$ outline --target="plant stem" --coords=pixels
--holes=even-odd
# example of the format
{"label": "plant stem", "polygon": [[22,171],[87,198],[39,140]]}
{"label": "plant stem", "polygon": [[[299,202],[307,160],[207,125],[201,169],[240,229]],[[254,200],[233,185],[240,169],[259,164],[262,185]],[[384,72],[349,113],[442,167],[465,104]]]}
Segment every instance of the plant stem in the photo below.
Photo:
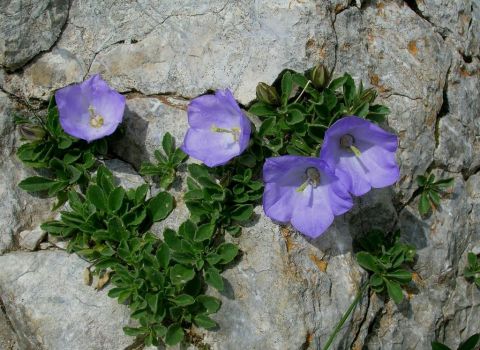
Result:
{"label": "plant stem", "polygon": [[304,93],[311,82],[309,79],[307,83],[305,86],[298,97],[295,99],[294,103],[297,103],[303,94]]}
{"label": "plant stem", "polygon": [[342,317],[331,334],[322,350],[328,350],[330,346],[339,332],[346,321],[361,299],[365,290],[366,290],[368,286],[368,282],[367,280],[361,287],[352,303]]}

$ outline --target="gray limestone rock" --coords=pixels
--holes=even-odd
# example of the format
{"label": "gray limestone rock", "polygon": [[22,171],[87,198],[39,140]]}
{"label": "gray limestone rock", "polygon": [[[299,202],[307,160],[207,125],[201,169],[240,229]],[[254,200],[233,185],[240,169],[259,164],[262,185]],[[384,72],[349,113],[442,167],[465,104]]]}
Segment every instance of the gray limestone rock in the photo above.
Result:
{"label": "gray limestone rock", "polygon": [[401,199],[410,198],[413,190],[412,182],[418,174],[423,174],[430,164],[435,147],[435,129],[437,114],[441,111],[443,88],[446,83],[446,76],[450,62],[450,52],[440,35],[435,32],[430,24],[420,17],[403,2],[387,2],[376,1],[367,3],[364,8],[351,7],[336,15],[335,26],[338,42],[336,72],[350,72],[353,77],[373,87],[379,92],[380,99],[392,110],[387,123],[399,135],[399,147],[398,158],[401,169],[401,179],[396,187]]}
{"label": "gray limestone rock", "polygon": [[24,167],[20,161],[16,158],[15,153],[18,141],[13,122],[13,113],[24,113],[15,102],[0,90],[0,197],[2,200],[0,202],[0,254],[13,247],[15,241],[14,236],[22,231],[31,229],[38,225],[51,215],[50,210],[54,201],[48,199],[40,198],[30,194],[22,190],[17,186],[20,181],[29,176],[35,175],[33,171]]}
{"label": "gray limestone rock", "polygon": [[50,49],[54,44],[59,36],[68,16],[69,1],[63,0],[4,0],[0,8],[0,65],[12,70],[20,67],[41,52]]}
{"label": "gray limestone rock", "polygon": [[30,97],[47,99],[52,90],[73,82],[90,73],[100,73],[120,91],[136,90],[146,94],[153,94],[174,92],[178,95],[191,97],[203,93],[208,89],[231,88],[242,103],[248,103],[255,95],[255,87],[258,81],[272,82],[283,68],[303,69],[321,60],[332,68],[334,61],[335,38],[327,3],[263,1],[253,3],[247,0],[237,1],[215,0],[201,6],[195,1],[172,2],[149,0],[126,3],[111,0],[100,3],[94,0],[83,2],[73,2],[70,11],[69,22],[56,46],[58,50],[47,53],[39,64],[35,63],[23,72],[3,77],[4,89]]}
{"label": "gray limestone rock", "polygon": [[31,251],[36,250],[40,243],[45,237],[46,236],[46,232],[41,229],[40,227],[36,227],[35,229],[31,230],[27,230],[20,232],[19,237],[19,244],[21,248],[26,249]]}
{"label": "gray limestone rock", "polygon": [[115,182],[117,186],[121,186],[128,190],[129,189],[135,189],[141,185],[145,184],[145,180],[135,171],[131,165],[120,160],[115,159],[104,161],[104,165],[111,171]]}
{"label": "gray limestone rock", "polygon": [[82,349],[101,350],[122,349],[133,343],[131,338],[123,334],[122,327],[129,324],[128,308],[107,297],[107,290],[96,291],[91,287],[83,284],[82,273],[88,264],[75,255],[59,251],[41,251],[32,253],[10,253],[0,257],[0,297],[5,306],[6,313],[16,332],[21,349],[46,349],[71,350]]}
{"label": "gray limestone rock", "polygon": [[20,350],[20,349],[16,340],[16,335],[11,327],[10,322],[6,317],[2,311],[0,311],[0,350]]}

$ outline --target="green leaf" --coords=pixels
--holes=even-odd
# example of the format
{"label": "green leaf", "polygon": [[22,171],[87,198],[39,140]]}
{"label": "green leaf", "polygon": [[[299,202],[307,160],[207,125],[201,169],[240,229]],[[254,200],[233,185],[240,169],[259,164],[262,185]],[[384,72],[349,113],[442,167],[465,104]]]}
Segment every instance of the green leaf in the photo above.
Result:
{"label": "green leaf", "polygon": [[238,252],[238,246],[232,243],[222,243],[217,249],[217,253],[221,258],[221,262],[222,264],[226,264],[230,262],[237,256]]}
{"label": "green leaf", "polygon": [[110,212],[114,212],[118,211],[121,207],[125,196],[125,190],[121,187],[116,187],[115,190],[111,192],[108,198],[108,208]]}
{"label": "green leaf", "polygon": [[87,199],[98,209],[102,210],[103,211],[107,211],[107,199],[103,190],[97,185],[93,184],[88,187],[86,195]]}
{"label": "green leaf", "polygon": [[192,269],[179,264],[176,264],[171,268],[170,273],[170,278],[173,284],[177,285],[179,284],[183,284],[189,281],[194,278],[195,274],[194,270]]}
{"label": "green leaf", "polygon": [[221,305],[221,304],[220,300],[214,297],[206,295],[201,295],[197,296],[196,301],[202,304],[205,308],[207,313],[216,313],[219,309]]}
{"label": "green leaf", "polygon": [[145,201],[146,196],[149,188],[147,184],[144,184],[136,188],[135,193],[134,200],[136,204],[139,204]]}
{"label": "green leaf", "polygon": [[197,180],[202,177],[204,177],[209,178],[210,176],[208,170],[205,166],[197,164],[191,164],[189,165],[188,166],[188,170],[190,174],[193,178]]}
{"label": "green leaf", "polygon": [[352,78],[349,74],[345,73],[344,76],[346,79],[343,85],[343,89],[345,104],[347,106],[351,106],[353,101],[355,97],[356,91],[354,80]]}
{"label": "green leaf", "polygon": [[147,300],[148,305],[154,314],[156,314],[158,309],[160,298],[159,294],[157,293],[155,294],[148,294],[145,296],[146,302]]}
{"label": "green leaf", "polygon": [[382,278],[379,274],[375,273],[370,277],[370,281],[369,282],[372,287],[378,287],[382,286],[384,282]]}
{"label": "green leaf", "polygon": [[283,74],[281,82],[281,86],[282,94],[281,98],[282,102],[282,105],[286,105],[290,95],[292,91],[293,86],[292,73],[288,71]]}
{"label": "green leaf", "polygon": [[419,213],[423,216],[427,214],[429,212],[430,208],[430,203],[428,198],[428,194],[425,192],[423,192],[420,197],[418,207]]}
{"label": "green leaf", "polygon": [[261,125],[258,132],[259,136],[264,137],[262,136],[269,135],[273,135],[271,134],[275,132],[276,117],[272,116],[264,120]]}
{"label": "green leaf", "polygon": [[156,255],[157,260],[161,268],[166,269],[168,266],[170,259],[170,250],[167,244],[163,243],[162,243],[158,249]]}
{"label": "green leaf", "polygon": [[168,328],[165,337],[165,343],[169,346],[173,346],[179,343],[183,340],[184,336],[184,332],[182,328],[179,324],[171,324]]}
{"label": "green leaf", "polygon": [[232,219],[233,219],[240,222],[246,221],[250,219],[253,213],[253,206],[249,204],[247,205],[243,205],[237,206],[237,208],[232,211],[231,215]]}
{"label": "green leaf", "polygon": [[253,114],[260,117],[265,116],[273,116],[277,114],[276,109],[272,106],[263,102],[259,102],[255,103],[250,107],[248,111]]}
{"label": "green leaf", "polygon": [[59,183],[55,180],[50,179],[38,176],[35,176],[27,178],[19,183],[18,186],[22,189],[29,192],[33,192],[44,191],[48,190],[57,184]]}
{"label": "green leaf", "polygon": [[441,343],[434,341],[431,343],[432,350],[452,350],[449,347]]}
{"label": "green leaf", "polygon": [[111,239],[118,241],[120,241],[128,238],[129,234],[124,225],[123,221],[119,218],[116,216],[114,216],[109,220],[107,225],[109,234]]}
{"label": "green leaf", "polygon": [[62,222],[58,221],[48,221],[40,225],[42,230],[55,235],[60,235],[66,231],[67,230],[67,226]]}
{"label": "green leaf", "polygon": [[217,323],[208,316],[204,314],[199,314],[194,317],[194,323],[198,326],[203,328],[208,329],[214,328],[218,326]]}
{"label": "green leaf", "polygon": [[356,259],[360,266],[365,269],[369,271],[380,273],[382,271],[381,270],[378,265],[377,259],[369,253],[365,252],[358,252],[356,255]]}
{"label": "green leaf", "polygon": [[127,327],[123,327],[123,330],[126,335],[131,336],[137,336],[142,335],[148,332],[148,329],[144,327],[137,328]]}
{"label": "green leaf", "polygon": [[439,206],[440,204],[440,197],[438,193],[436,191],[432,190],[428,192],[429,198],[431,201],[435,206]]}
{"label": "green leaf", "polygon": [[466,341],[461,343],[458,349],[459,350],[474,350],[478,349],[477,346],[478,342],[479,344],[480,337],[480,333],[477,333],[468,338]]}
{"label": "green leaf", "polygon": [[177,296],[172,300],[176,305],[181,306],[185,306],[192,305],[195,301],[195,299],[190,295],[186,294],[182,294]]}
{"label": "green leaf", "polygon": [[293,110],[288,111],[286,117],[286,121],[288,125],[293,125],[304,122],[305,118],[304,114],[301,111],[293,109]]}
{"label": "green leaf", "polygon": [[210,239],[213,235],[215,231],[215,225],[213,224],[205,224],[198,227],[198,228],[195,234],[195,241],[199,242],[204,241]]}
{"label": "green leaf", "polygon": [[176,166],[183,162],[187,157],[188,157],[186,153],[185,153],[179,148],[177,149],[176,149],[172,157],[171,156],[172,163]]}
{"label": "green leaf", "polygon": [[400,286],[396,281],[392,281],[385,278],[385,282],[387,287],[387,291],[389,296],[394,302],[398,304],[402,302],[403,298],[403,294],[402,290]]}
{"label": "green leaf", "polygon": [[435,186],[441,189],[446,189],[453,186],[454,184],[454,178],[450,178],[446,179],[443,179],[438,181],[434,183]]}
{"label": "green leaf", "polygon": [[162,147],[167,157],[169,157],[174,154],[175,148],[175,143],[174,139],[170,133],[168,132],[166,132],[162,140]]}
{"label": "green leaf", "polygon": [[416,178],[416,183],[417,181],[418,186],[422,187],[426,185],[427,181],[427,178],[426,177],[422,175],[418,175]]}
{"label": "green leaf", "polygon": [[153,222],[159,221],[164,219],[170,214],[173,209],[174,200],[173,196],[166,192],[161,192],[154,197],[154,198],[149,201],[147,207],[149,215]]}
{"label": "green leaf", "polygon": [[476,268],[478,264],[477,260],[477,256],[473,252],[469,252],[467,256],[467,260],[470,267],[472,268]]}
{"label": "green leaf", "polygon": [[219,273],[217,269],[213,268],[210,268],[205,271],[205,280],[207,283],[215,288],[220,291],[223,291],[224,287],[224,284],[222,276]]}
{"label": "green leaf", "polygon": [[400,283],[403,284],[409,283],[412,279],[412,273],[402,269],[399,270],[386,273],[385,276],[386,277],[390,279],[394,279]]}
{"label": "green leaf", "polygon": [[182,250],[181,241],[174,230],[168,228],[164,230],[164,240],[166,244],[167,244],[169,248],[175,251],[180,251]]}
{"label": "green leaf", "polygon": [[344,76],[335,79],[329,84],[328,88],[333,91],[342,86],[346,82],[348,77],[344,75]]}
{"label": "green leaf", "polygon": [[179,235],[185,238],[190,241],[193,241],[197,230],[197,226],[190,220],[187,220],[181,224],[178,230]]}

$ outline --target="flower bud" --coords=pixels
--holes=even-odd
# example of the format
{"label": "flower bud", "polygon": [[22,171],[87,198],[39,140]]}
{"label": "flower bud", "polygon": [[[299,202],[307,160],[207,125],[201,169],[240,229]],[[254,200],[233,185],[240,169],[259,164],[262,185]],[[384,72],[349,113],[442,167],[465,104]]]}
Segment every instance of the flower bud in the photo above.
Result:
{"label": "flower bud", "polygon": [[260,82],[257,86],[256,91],[256,95],[258,100],[265,103],[272,105],[279,105],[280,100],[277,92],[275,88],[274,87],[262,82]]}
{"label": "flower bud", "polygon": [[45,130],[40,126],[29,124],[23,124],[19,126],[19,132],[21,136],[22,139],[27,140],[34,141],[38,141],[43,139],[45,135]]}
{"label": "flower bud", "polygon": [[319,64],[313,68],[310,72],[310,79],[315,87],[319,89],[324,88],[327,86],[330,81],[330,74],[326,67],[321,64]]}

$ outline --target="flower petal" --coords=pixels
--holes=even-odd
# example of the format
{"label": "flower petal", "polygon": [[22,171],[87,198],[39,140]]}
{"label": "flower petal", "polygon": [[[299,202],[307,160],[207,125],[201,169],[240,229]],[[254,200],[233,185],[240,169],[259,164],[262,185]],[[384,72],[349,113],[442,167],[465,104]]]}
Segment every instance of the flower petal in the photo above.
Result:
{"label": "flower petal", "polygon": [[[232,134],[220,133],[215,133],[205,130],[190,128],[186,133],[183,145],[180,147],[183,151],[191,156],[204,162],[207,166],[212,167],[225,164],[232,158],[240,153],[240,147],[238,142],[234,142]],[[217,151],[221,149],[221,153]]]}
{"label": "flower petal", "polygon": [[290,187],[282,187],[275,184],[266,184],[263,197],[263,206],[265,214],[269,217],[274,220],[282,223],[286,223],[290,221],[292,214],[292,202],[294,199],[295,193],[295,189]]}
{"label": "flower petal", "polygon": [[295,206],[291,220],[291,223],[297,230],[306,235],[313,238],[317,237],[323,233],[331,224],[333,222],[334,216],[328,202],[330,200],[324,196],[326,193],[325,189],[319,188],[314,189],[309,185],[304,191],[298,194],[298,198],[295,202]]}

